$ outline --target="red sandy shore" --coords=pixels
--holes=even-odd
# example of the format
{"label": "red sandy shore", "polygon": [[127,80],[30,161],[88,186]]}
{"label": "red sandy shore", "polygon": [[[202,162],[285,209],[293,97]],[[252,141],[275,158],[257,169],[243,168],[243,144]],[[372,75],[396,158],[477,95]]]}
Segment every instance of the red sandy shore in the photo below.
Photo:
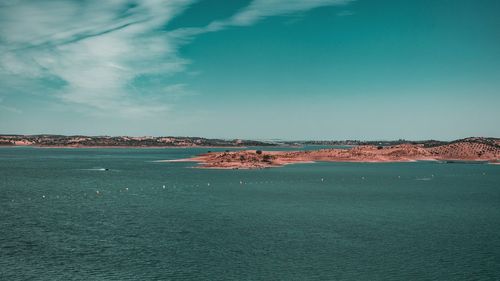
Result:
{"label": "red sandy shore", "polygon": [[254,150],[249,150],[230,152],[218,152],[203,154],[190,159],[174,160],[177,161],[190,161],[200,163],[200,168],[228,169],[255,169],[275,167],[296,163],[303,163],[320,161],[339,162],[407,162],[427,160],[431,161],[434,160],[441,161],[445,160],[466,161],[480,161],[494,163],[500,162],[500,147],[496,145],[464,141],[428,148],[418,145],[407,144],[383,147],[371,146],[358,146],[351,149],[327,149],[307,151],[266,151],[259,153]]}

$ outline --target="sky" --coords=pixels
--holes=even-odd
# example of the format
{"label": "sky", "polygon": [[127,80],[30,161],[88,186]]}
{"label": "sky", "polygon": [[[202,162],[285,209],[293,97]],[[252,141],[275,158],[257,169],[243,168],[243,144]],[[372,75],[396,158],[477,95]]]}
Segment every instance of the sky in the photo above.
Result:
{"label": "sky", "polygon": [[500,136],[500,1],[491,0],[186,0],[0,0],[0,134],[24,134],[194,136],[228,138],[303,140],[310,139],[437,139],[448,140],[472,136]]}

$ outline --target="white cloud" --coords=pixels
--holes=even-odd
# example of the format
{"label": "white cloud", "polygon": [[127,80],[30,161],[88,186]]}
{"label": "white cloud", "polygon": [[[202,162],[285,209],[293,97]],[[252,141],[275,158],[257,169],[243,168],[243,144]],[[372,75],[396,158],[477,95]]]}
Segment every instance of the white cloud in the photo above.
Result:
{"label": "white cloud", "polygon": [[159,31],[165,24],[189,5],[192,0],[143,0],[132,6],[128,1],[115,0],[109,1],[72,1],[50,0],[48,1],[12,1],[0,7],[0,71],[0,75],[22,75],[36,79],[54,77],[62,80],[67,84],[56,95],[63,101],[117,114],[134,115],[152,112],[166,111],[169,107],[135,97],[129,86],[134,79],[142,75],[159,73],[172,74],[184,70],[188,61],[178,56],[178,44]]}
{"label": "white cloud", "polygon": [[205,33],[219,31],[232,26],[247,26],[252,25],[267,17],[294,14],[325,6],[334,6],[345,5],[356,0],[254,0],[247,6],[229,18],[227,19],[214,21],[204,27],[188,28],[181,28],[174,31],[169,34],[172,38],[176,38],[179,40],[188,40],[194,36]]}
{"label": "white cloud", "polygon": [[244,26],[253,24],[263,18],[278,15],[288,14],[305,11],[322,6],[339,5],[345,5],[353,0],[306,0],[308,1],[300,0],[254,0],[250,5],[232,17],[227,23],[229,25]]}
{"label": "white cloud", "polygon": [[[0,81],[22,76],[23,82],[27,77],[39,82],[44,79],[55,79],[62,82],[62,89],[52,94],[64,102],[81,106],[91,113],[106,114],[120,114],[133,117],[168,111],[168,105],[140,94],[141,90],[133,86],[134,79],[152,74],[171,75],[185,70],[190,61],[179,56],[178,49],[198,34],[217,31],[232,26],[244,26],[251,25],[266,17],[302,12],[322,6],[347,4],[350,0],[255,0],[227,20],[215,21],[204,27],[198,28],[183,28],[168,32],[160,31],[166,24],[196,0],[142,0],[134,3],[127,0],[73,0],[11,0],[0,3]],[[185,84],[175,84],[159,88],[159,93],[169,96],[192,95]]]}

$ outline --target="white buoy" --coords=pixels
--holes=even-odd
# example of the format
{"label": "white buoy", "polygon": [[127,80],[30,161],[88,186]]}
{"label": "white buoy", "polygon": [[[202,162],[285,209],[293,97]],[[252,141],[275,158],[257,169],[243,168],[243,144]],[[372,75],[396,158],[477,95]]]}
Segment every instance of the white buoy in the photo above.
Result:
{"label": "white buoy", "polygon": [[45,198],[45,195],[42,195],[42,198]]}
{"label": "white buoy", "polygon": [[210,183],[207,183],[207,186],[210,186]]}
{"label": "white buoy", "polygon": [[324,182],[324,178],[321,178],[321,181]]}
{"label": "white buoy", "polygon": [[366,178],[364,176],[360,178],[363,180]]}
{"label": "white buoy", "polygon": [[130,189],[128,187],[124,189],[127,191]]}
{"label": "white buoy", "polygon": [[98,196],[100,194],[99,190],[97,190],[96,193]]}
{"label": "white buoy", "polygon": [[243,184],[243,183],[240,179],[240,185]]}
{"label": "white buoy", "polygon": [[164,184],[163,187],[164,190],[166,188]]}

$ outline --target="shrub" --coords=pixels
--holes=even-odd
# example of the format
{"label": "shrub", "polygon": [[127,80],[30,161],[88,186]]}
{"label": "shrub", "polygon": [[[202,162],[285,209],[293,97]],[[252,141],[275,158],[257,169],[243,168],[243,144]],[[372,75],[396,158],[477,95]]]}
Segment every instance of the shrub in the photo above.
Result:
{"label": "shrub", "polygon": [[256,153],[256,154],[261,155],[262,153],[262,151],[261,150],[257,150]]}

